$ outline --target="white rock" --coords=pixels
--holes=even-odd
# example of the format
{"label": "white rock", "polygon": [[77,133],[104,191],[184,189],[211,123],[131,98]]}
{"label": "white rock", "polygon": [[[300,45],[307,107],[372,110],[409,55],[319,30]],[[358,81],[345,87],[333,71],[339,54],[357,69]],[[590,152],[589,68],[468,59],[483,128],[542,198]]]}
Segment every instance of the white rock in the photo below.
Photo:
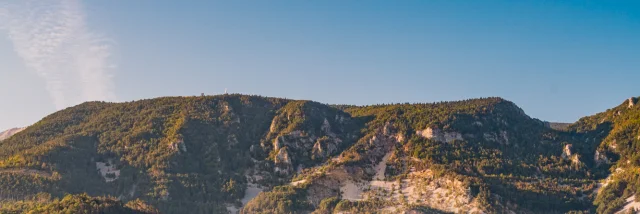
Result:
{"label": "white rock", "polygon": [[291,161],[288,154],[286,147],[285,148],[281,148],[276,156],[275,161],[276,164],[281,163],[287,164],[291,164]]}
{"label": "white rock", "polygon": [[462,136],[460,133],[456,132],[443,132],[439,129],[435,128],[430,128],[430,127],[420,131],[416,131],[416,135],[417,134],[428,139],[432,139],[439,142],[452,142],[455,140],[463,140]]}
{"label": "white rock", "polygon": [[562,157],[566,159],[567,158],[569,158],[572,154],[572,144],[569,144],[565,145],[565,146],[563,150]]}
{"label": "white rock", "polygon": [[[107,163],[101,162],[96,162],[96,167],[99,172],[107,182],[112,182],[118,179],[120,175],[120,170],[116,169],[115,165],[113,164],[111,159],[109,159]],[[112,177],[106,175],[115,175]]]}

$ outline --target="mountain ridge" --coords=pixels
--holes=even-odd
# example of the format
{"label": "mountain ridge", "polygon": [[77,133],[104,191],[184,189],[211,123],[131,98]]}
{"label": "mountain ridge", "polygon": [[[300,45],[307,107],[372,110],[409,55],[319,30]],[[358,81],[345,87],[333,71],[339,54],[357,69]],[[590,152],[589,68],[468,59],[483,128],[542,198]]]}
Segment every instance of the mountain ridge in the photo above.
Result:
{"label": "mountain ridge", "polygon": [[0,141],[1,141],[10,137],[15,134],[24,130],[26,128],[13,128],[0,132]]}
{"label": "mountain ridge", "polygon": [[[612,190],[617,185],[608,185],[602,189],[613,196],[606,197],[596,191],[599,180],[609,175],[609,166],[616,166],[618,160],[635,161],[633,153],[605,149],[621,130],[636,130],[634,117],[640,119],[635,102],[626,101],[609,114],[587,117],[563,129],[552,129],[546,122],[530,117],[513,102],[496,97],[447,102],[356,106],[352,105],[329,105],[306,100],[296,100],[236,94],[214,96],[166,97],[121,103],[88,102],[54,113],[0,144],[0,198],[28,198],[43,192],[59,198],[67,194],[111,195],[125,201],[142,200],[165,213],[220,213],[240,211],[246,213],[323,213],[396,212],[544,213],[587,212],[610,213],[623,207],[626,199],[637,193],[630,166],[624,166],[629,172],[623,177],[614,177],[615,183],[624,182],[625,188]],[[633,151],[635,140],[627,140],[631,146],[616,146]],[[610,206],[609,200],[623,204]],[[616,128],[618,123],[629,128]]]}

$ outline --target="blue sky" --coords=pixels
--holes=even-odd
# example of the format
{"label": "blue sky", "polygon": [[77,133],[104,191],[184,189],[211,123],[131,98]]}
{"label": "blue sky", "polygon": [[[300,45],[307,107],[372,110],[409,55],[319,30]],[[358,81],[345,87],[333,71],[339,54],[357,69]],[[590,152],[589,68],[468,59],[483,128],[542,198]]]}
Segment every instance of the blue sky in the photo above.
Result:
{"label": "blue sky", "polygon": [[[499,96],[515,102],[530,115],[543,120],[571,122],[622,103],[625,98],[640,95],[640,39],[640,5],[632,1],[328,1],[153,1],[87,1],[59,0],[42,3],[4,6],[4,17],[14,21],[0,29],[0,106],[0,129],[28,125],[61,108],[89,100],[127,101],[155,97],[222,93],[226,87],[230,92],[313,100],[338,104],[367,104],[401,102],[429,102],[493,96]],[[15,11],[33,11],[35,6],[55,17],[64,21],[44,24],[38,18],[25,18]],[[44,26],[63,26],[72,30],[40,37],[29,37],[27,33]],[[51,47],[37,44],[41,37],[61,48],[36,52],[20,51]],[[60,11],[73,12],[73,17],[56,16]],[[68,25],[67,20],[80,20]]]}

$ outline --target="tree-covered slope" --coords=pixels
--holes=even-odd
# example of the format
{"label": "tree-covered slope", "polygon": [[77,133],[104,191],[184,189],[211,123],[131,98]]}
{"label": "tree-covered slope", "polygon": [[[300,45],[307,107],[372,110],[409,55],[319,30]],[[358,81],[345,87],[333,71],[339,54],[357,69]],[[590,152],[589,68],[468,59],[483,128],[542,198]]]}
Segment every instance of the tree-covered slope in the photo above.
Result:
{"label": "tree-covered slope", "polygon": [[[31,203],[37,195],[50,194],[52,198],[62,198],[68,194],[117,197],[123,203],[144,202],[164,213],[223,213],[240,211],[246,213],[394,213],[412,211],[427,213],[467,212],[472,213],[547,213],[588,212],[609,213],[620,208],[620,202],[637,193],[638,132],[636,120],[640,121],[638,106],[622,105],[604,113],[584,118],[568,127],[553,129],[548,123],[529,117],[513,103],[500,98],[485,98],[451,102],[360,106],[328,105],[315,102],[241,95],[220,95],[195,97],[167,97],[123,103],[89,102],[57,112],[0,143],[0,201],[10,204]],[[615,174],[613,183],[598,190],[598,182],[609,175],[610,167],[624,169]]]}
{"label": "tree-covered slope", "polygon": [[630,207],[640,208],[640,106],[637,105],[638,98],[630,98],[620,105],[601,113],[591,116],[582,118],[577,122],[569,127],[569,130],[579,137],[579,139],[593,148],[593,152],[587,154],[599,168],[601,173],[610,174],[607,179],[603,179],[602,186],[595,201],[598,213],[614,213],[624,208],[626,213]]}
{"label": "tree-covered slope", "polygon": [[[187,210],[194,212],[210,213],[225,212],[228,206],[239,205],[247,185],[247,172],[260,174],[262,185],[267,186],[284,182],[297,167],[316,164],[329,154],[345,147],[355,135],[345,137],[349,130],[358,130],[350,121],[344,119],[346,113],[315,102],[236,95],[223,95],[212,97],[169,97],[125,103],[113,103],[91,102],[63,110],[47,117],[18,134],[0,143],[0,198],[16,199],[29,197],[40,192],[47,192],[59,197],[67,193],[87,193],[91,195],[111,195],[126,200],[141,198],[156,206],[163,212],[178,213]],[[315,141],[319,142],[319,148],[331,146],[331,150],[311,155]],[[278,154],[288,156],[286,161],[278,158]],[[329,126],[327,118],[331,120],[333,127]],[[337,118],[343,121],[333,123]],[[281,145],[274,144],[277,139]]]}
{"label": "tree-covered slope", "polygon": [[14,128],[1,132],[0,133],[0,141],[1,141],[8,138],[17,133],[25,129],[23,128]]}
{"label": "tree-covered slope", "polygon": [[75,195],[68,195],[61,199],[50,197],[52,196],[43,192],[32,197],[17,201],[6,201],[0,202],[0,213],[30,213],[37,214],[41,213],[45,214],[70,213],[103,214],[150,214],[159,213],[156,209],[140,200],[134,200],[125,204],[115,198],[103,197],[91,197],[85,194]]}
{"label": "tree-covered slope", "polygon": [[507,212],[562,213],[572,211],[590,210],[592,206],[590,193],[595,187],[595,176],[590,173],[591,166],[584,163],[581,156],[564,151],[568,144],[571,149],[573,140],[569,134],[549,128],[544,122],[529,117],[513,103],[499,98],[488,98],[430,104],[401,104],[358,107],[348,106],[339,107],[354,117],[366,121],[359,141],[323,166],[299,175],[294,183],[260,195],[244,208],[249,213],[278,213],[298,210],[330,212],[359,212],[417,210],[425,212],[485,212],[496,213]]}
{"label": "tree-covered slope", "polygon": [[156,204],[162,210],[180,209],[184,206],[214,212],[223,210],[225,202],[233,202],[241,198],[245,180],[242,174],[248,165],[253,165],[248,152],[251,145],[260,141],[273,116],[288,100],[243,96],[221,96],[217,97],[163,98],[126,103],[87,103],[58,112],[45,118],[14,137],[1,142],[0,158],[2,197],[19,197],[31,195],[43,190],[59,196],[65,193],[88,193],[92,195],[112,195],[130,199],[142,198]]}

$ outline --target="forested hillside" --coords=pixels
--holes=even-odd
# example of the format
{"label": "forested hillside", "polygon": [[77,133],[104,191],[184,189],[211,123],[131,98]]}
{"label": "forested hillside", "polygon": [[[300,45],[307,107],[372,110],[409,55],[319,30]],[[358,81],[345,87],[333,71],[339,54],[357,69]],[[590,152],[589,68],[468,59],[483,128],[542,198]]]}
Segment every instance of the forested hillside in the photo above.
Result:
{"label": "forested hillside", "polygon": [[613,213],[623,208],[630,213],[631,207],[640,213],[640,176],[640,108],[637,104],[638,98],[630,98],[618,106],[593,116],[583,118],[569,127],[570,131],[576,136],[585,144],[590,145],[589,151],[594,151],[587,154],[594,159],[596,165],[600,165],[602,169],[607,170],[602,174],[609,174],[609,177],[602,182],[600,192],[594,202],[597,207],[597,213]]}
{"label": "forested hillside", "polygon": [[17,133],[25,129],[23,128],[14,128],[1,132],[0,133],[0,141],[1,141],[8,138]]}
{"label": "forested hillside", "polygon": [[140,200],[132,200],[125,204],[115,198],[103,197],[91,197],[85,194],[73,195],[68,195],[61,199],[56,198],[52,198],[50,194],[45,193],[41,193],[18,201],[6,201],[0,202],[0,213],[30,213],[37,214],[41,213],[45,214],[52,213],[65,213],[118,214],[154,214],[159,211]]}
{"label": "forested hillside", "polygon": [[[633,99],[605,112],[559,128],[528,116],[516,104],[500,98],[484,98],[452,102],[358,106],[338,105],[332,106],[310,101],[294,100],[235,94],[193,97],[169,97],[122,103],[89,102],[54,113],[0,143],[0,212],[62,212],[62,204],[77,203],[106,204],[107,209],[124,212],[209,213],[241,212],[246,213],[396,213],[410,211],[429,213],[564,213],[568,212],[611,213],[632,205],[627,199],[638,195],[638,167],[640,163],[640,110]],[[611,181],[605,185],[599,184],[612,173]]]}

